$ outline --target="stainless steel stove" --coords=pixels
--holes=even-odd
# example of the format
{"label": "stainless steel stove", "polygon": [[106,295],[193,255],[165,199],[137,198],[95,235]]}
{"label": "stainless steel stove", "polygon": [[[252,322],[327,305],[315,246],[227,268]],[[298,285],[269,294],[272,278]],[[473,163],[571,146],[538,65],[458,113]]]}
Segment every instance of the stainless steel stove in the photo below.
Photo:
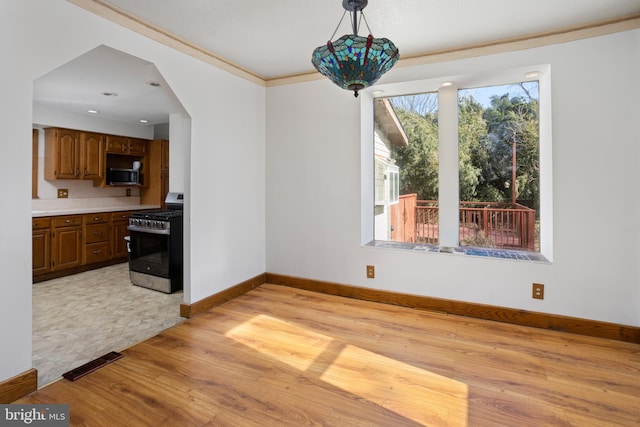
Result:
{"label": "stainless steel stove", "polygon": [[168,211],[158,210],[135,212],[130,215],[128,228],[130,235],[129,269],[131,282],[136,285],[167,293],[171,293],[183,289],[183,193],[169,193],[165,201]]}

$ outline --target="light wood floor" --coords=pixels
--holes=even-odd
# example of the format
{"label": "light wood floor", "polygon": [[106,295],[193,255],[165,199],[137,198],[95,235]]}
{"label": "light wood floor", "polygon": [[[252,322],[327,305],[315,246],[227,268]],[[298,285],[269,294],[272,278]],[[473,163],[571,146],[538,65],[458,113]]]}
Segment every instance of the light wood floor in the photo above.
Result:
{"label": "light wood floor", "polygon": [[640,345],[632,344],[452,316],[348,299],[273,285],[264,285],[246,294],[124,351],[125,357],[77,381],[60,380],[15,403],[70,403],[71,425],[140,426],[292,426],[315,425],[340,426],[416,426],[420,425],[477,426],[640,426]]}

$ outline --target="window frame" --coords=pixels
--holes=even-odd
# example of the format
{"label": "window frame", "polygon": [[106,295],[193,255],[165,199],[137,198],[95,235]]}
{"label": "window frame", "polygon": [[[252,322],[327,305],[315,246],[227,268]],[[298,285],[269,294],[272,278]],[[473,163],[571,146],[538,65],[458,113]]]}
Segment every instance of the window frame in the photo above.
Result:
{"label": "window frame", "polygon": [[[500,70],[488,70],[484,72],[465,75],[451,75],[428,79],[381,85],[362,91],[361,102],[361,242],[361,246],[376,246],[374,224],[375,208],[373,198],[375,190],[373,165],[374,153],[374,127],[373,100],[378,97],[393,97],[428,92],[438,92],[439,116],[439,161],[440,251],[434,252],[461,252],[458,241],[459,184],[458,165],[458,88],[505,85],[528,81],[537,80],[539,84],[540,201],[540,258],[546,262],[553,262],[553,212],[551,108],[551,72],[549,64],[539,64]],[[533,71],[538,72],[536,76],[527,76]],[[398,245],[407,250],[407,245]]]}

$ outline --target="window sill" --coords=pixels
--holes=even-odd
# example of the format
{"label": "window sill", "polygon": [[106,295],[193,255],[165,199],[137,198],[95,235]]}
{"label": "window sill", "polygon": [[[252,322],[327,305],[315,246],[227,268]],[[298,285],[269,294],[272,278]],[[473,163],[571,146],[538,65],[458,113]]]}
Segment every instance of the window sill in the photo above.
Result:
{"label": "window sill", "polygon": [[439,245],[388,241],[379,241],[375,240],[363,245],[366,247],[372,247],[404,250],[416,252],[443,253],[454,255],[486,258],[511,260],[531,262],[550,263],[543,255],[537,252],[518,250],[492,248],[470,247],[439,247]]}

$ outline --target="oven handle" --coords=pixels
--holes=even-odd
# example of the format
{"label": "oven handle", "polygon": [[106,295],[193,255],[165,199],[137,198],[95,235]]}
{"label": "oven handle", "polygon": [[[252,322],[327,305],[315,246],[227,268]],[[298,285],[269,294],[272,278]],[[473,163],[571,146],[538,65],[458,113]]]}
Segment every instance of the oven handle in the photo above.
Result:
{"label": "oven handle", "polygon": [[127,226],[127,230],[131,231],[135,231],[137,232],[155,234],[166,235],[170,235],[170,229],[157,229],[140,227],[132,225]]}

